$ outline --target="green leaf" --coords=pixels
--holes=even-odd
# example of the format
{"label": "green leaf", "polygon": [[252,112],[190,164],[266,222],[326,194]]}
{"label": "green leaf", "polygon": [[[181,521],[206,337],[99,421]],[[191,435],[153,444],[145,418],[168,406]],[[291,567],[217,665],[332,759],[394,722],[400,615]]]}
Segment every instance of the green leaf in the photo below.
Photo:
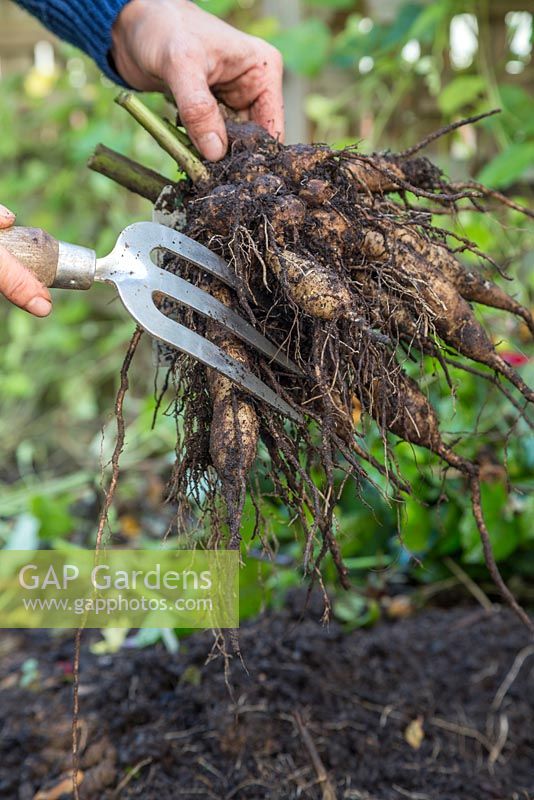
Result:
{"label": "green leaf", "polygon": [[534,162],[534,141],[513,144],[497,156],[488,164],[482,169],[478,176],[478,180],[482,183],[494,188],[501,188],[510,185],[523,176],[530,167],[531,169]]}
{"label": "green leaf", "polygon": [[312,6],[335,10],[349,10],[354,7],[354,0],[306,0],[306,4]]}
{"label": "green leaf", "polygon": [[247,25],[243,29],[250,35],[269,40],[277,34],[279,33],[281,27],[278,18],[271,16],[253,20]]}
{"label": "green leaf", "polygon": [[312,121],[319,122],[324,119],[329,119],[335,112],[337,104],[337,100],[325,96],[317,93],[310,93],[305,100],[305,110],[306,114]]}
{"label": "green leaf", "polygon": [[416,18],[410,30],[410,37],[426,43],[432,41],[435,35],[436,30],[443,19],[447,17],[449,11],[447,3],[433,3],[424,9]]}
{"label": "green leaf", "polygon": [[129,630],[128,628],[106,628],[100,631],[103,638],[100,641],[92,643],[90,647],[91,652],[96,655],[108,655],[117,653],[123,645],[127,637]]}
{"label": "green leaf", "polygon": [[310,76],[317,74],[326,62],[330,48],[331,36],[329,29],[324,23],[317,19],[311,18],[296,26],[287,29],[271,37],[270,41],[281,51],[287,68],[300,74]]}
{"label": "green leaf", "polygon": [[8,374],[2,379],[2,392],[5,397],[16,398],[26,398],[31,397],[35,390],[33,382],[30,376],[23,373],[12,372],[14,373]]}
{"label": "green leaf", "polygon": [[479,75],[463,75],[456,78],[444,88],[438,98],[438,102],[440,109],[444,115],[451,115],[473,103],[485,89],[485,80]]}
{"label": "green leaf", "polygon": [[360,58],[366,55],[373,55],[378,48],[382,30],[380,27],[375,25],[369,32],[362,32],[359,27],[361,19],[360,15],[353,14],[347,18],[344,29],[335,36],[332,43],[332,62],[337,66],[343,68],[353,68]]}
{"label": "green leaf", "polygon": [[[483,514],[489,533],[495,559],[500,561],[508,557],[518,546],[520,533],[517,521],[507,507],[508,499],[506,487],[501,483],[482,484],[481,490]],[[460,533],[465,563],[484,563],[484,559],[480,537],[471,509],[466,510],[460,522]]]}
{"label": "green leaf", "polygon": [[528,137],[534,135],[534,108],[532,103],[530,94],[521,87],[516,85],[506,84],[499,84],[498,89],[503,108],[502,123],[507,125],[511,129],[510,132],[516,140]]}
{"label": "green leaf", "polygon": [[433,509],[433,518],[436,520],[439,533],[437,541],[433,551],[437,556],[449,555],[459,551],[461,548],[460,533],[458,529],[458,524],[461,517],[461,510],[458,504],[451,498],[448,502],[444,502]]}
{"label": "green leaf", "polygon": [[40,524],[39,535],[41,539],[50,539],[65,536],[71,533],[75,525],[74,519],[67,509],[71,502],[71,498],[54,498],[44,495],[37,495],[32,500],[30,506],[32,514],[39,520]]}
{"label": "green leaf", "polygon": [[381,43],[381,51],[386,51],[401,44],[411,38],[411,32],[416,24],[423,11],[423,6],[417,3],[407,3],[401,7],[392,25],[385,27],[383,39]]}
{"label": "green leaf", "polygon": [[352,623],[362,615],[365,611],[366,605],[366,600],[362,595],[352,592],[342,596],[334,603],[334,615],[343,622]]}
{"label": "green leaf", "polygon": [[347,629],[351,630],[359,627],[370,626],[377,622],[380,617],[380,608],[376,600],[366,598],[355,592],[351,592],[341,596],[334,601],[333,612],[335,617],[346,624]]}
{"label": "green leaf", "polygon": [[238,0],[203,0],[198,4],[203,10],[220,17],[225,17],[236,8],[239,4]]}
{"label": "green leaf", "polygon": [[27,513],[19,515],[7,539],[5,548],[13,550],[31,550],[38,548],[38,539],[39,521],[34,515]]}
{"label": "green leaf", "polygon": [[380,570],[390,566],[393,560],[393,557],[388,555],[375,555],[371,556],[365,556],[349,558],[344,558],[344,563],[347,568],[353,570],[366,570],[375,569]]}
{"label": "green leaf", "polygon": [[253,559],[248,559],[240,570],[239,579],[240,593],[239,591],[240,617],[242,621],[258,614],[264,604],[269,604],[271,599],[271,592],[268,587],[266,581],[267,577],[271,575],[273,571],[273,564],[265,561],[257,561]]}
{"label": "green leaf", "polygon": [[27,688],[33,684],[38,682],[40,675],[39,664],[36,658],[27,658],[20,667],[21,676],[19,682],[19,686],[22,688]]}
{"label": "green leaf", "polygon": [[534,472],[534,434],[526,434],[521,438],[520,445],[523,456],[525,461],[525,465],[528,470]]}
{"label": "green leaf", "polygon": [[418,553],[423,553],[429,549],[432,530],[432,520],[430,510],[426,508],[415,498],[409,498],[405,504],[405,518],[402,530],[402,542],[408,551]]}
{"label": "green leaf", "polygon": [[534,543],[534,496],[532,493],[525,501],[523,509],[519,517],[519,528],[522,542],[530,546]]}

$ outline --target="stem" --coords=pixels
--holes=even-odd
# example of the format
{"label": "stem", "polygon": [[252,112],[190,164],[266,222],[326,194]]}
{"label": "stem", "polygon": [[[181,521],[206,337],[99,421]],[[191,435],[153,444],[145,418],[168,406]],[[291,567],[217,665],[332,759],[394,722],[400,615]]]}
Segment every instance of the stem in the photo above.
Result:
{"label": "stem", "polygon": [[127,91],[123,91],[116,97],[116,102],[130,113],[136,120],[180,166],[187,174],[194,183],[207,178],[208,172],[202,163],[177,137],[167,124],[149,109],[138,97]]}
{"label": "stem", "polygon": [[153,202],[157,200],[163,188],[173,182],[169,179],[146,167],[99,143],[88,163],[89,168],[105,176],[131,191]]}
{"label": "stem", "polygon": [[480,479],[478,475],[473,475],[470,480],[471,498],[473,513],[478,529],[480,536],[486,565],[493,581],[503,598],[516,615],[529,630],[531,634],[534,633],[534,623],[530,618],[522,607],[518,603],[515,597],[503,580],[495,560],[490,536],[486,526],[482,510],[481,499]]}
{"label": "stem", "polygon": [[163,118],[163,121],[173,135],[194,155],[198,157],[199,153],[193,145],[185,129],[185,128],[177,126],[170,120],[166,118]]}

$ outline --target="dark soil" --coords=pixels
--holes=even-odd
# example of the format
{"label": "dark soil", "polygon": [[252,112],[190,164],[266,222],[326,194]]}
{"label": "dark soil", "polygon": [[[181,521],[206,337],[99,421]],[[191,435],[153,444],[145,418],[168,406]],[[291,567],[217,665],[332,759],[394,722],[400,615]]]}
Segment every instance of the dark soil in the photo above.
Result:
{"label": "dark soil", "polygon": [[[116,797],[164,800],[168,798],[284,799],[359,800],[526,800],[534,797],[534,654],[528,648],[516,677],[493,711],[491,704],[520,651],[530,646],[524,629],[510,612],[503,610],[490,617],[479,609],[429,610],[415,617],[347,634],[335,623],[326,629],[317,623],[315,610],[300,621],[301,597],[282,612],[269,613],[242,627],[241,643],[249,674],[235,659],[230,670],[231,695],[226,685],[221,658],[205,663],[213,638],[205,632],[183,641],[179,655],[170,655],[161,647],[144,650],[123,650],[114,656],[94,656],[84,647],[82,654],[81,699],[82,796],[106,800]],[[6,800],[32,800],[37,791],[56,786],[69,769],[72,639],[36,632],[3,634],[0,676],[1,708],[0,796]],[[26,688],[20,688],[21,665],[30,655],[39,660],[38,681]],[[318,781],[324,767],[330,783]],[[58,797],[44,792],[40,798]]]}

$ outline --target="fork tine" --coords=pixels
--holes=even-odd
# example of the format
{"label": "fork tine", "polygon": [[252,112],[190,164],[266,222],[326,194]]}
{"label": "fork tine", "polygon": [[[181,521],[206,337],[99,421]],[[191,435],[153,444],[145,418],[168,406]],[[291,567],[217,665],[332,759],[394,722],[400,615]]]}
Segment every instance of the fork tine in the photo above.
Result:
{"label": "fork tine", "polygon": [[302,370],[277,347],[255,329],[238,314],[233,312],[210,295],[181,278],[154,265],[150,257],[152,252],[163,249],[174,253],[220,279],[227,285],[235,289],[237,284],[236,276],[223,259],[208,248],[179,232],[158,223],[148,222],[140,222],[126,228],[123,234],[126,240],[129,234],[143,232],[143,244],[149,257],[146,261],[147,270],[151,273],[152,289],[163,293],[207,316],[219,321],[241,339],[261,352],[273,361],[294,374],[303,376]]}
{"label": "fork tine", "polygon": [[157,223],[145,222],[147,223],[136,223],[136,225],[146,225],[152,228],[148,236],[156,243],[150,251],[162,249],[175,253],[186,260],[192,263],[218,278],[231,288],[237,289],[237,279],[235,274],[230,268],[225,260],[204,246],[184,234]]}
{"label": "fork tine", "polygon": [[207,339],[161,313],[153,303],[146,303],[146,287],[140,286],[137,279],[125,279],[116,285],[122,301],[128,311],[148,333],[174,347],[182,352],[192,356],[205,365],[218,371],[258,399],[267,403],[278,412],[295,422],[302,423],[303,417],[249,370]]}
{"label": "fork tine", "polygon": [[153,287],[158,291],[197,311],[202,315],[217,321],[239,338],[265,355],[271,360],[295,374],[302,376],[303,372],[278,348],[270,341],[262,335],[238,314],[205,291],[197,287],[180,277],[154,266],[150,265],[149,270],[149,278]]}

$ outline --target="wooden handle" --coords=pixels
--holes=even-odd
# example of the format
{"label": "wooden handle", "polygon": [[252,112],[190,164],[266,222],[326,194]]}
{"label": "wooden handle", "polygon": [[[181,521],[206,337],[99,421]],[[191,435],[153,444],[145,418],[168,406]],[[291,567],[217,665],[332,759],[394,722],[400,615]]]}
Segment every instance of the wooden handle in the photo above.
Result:
{"label": "wooden handle", "polygon": [[38,228],[31,228],[16,226],[5,230],[0,230],[0,245],[4,247],[26,266],[45,286],[50,287],[54,284],[58,265],[59,251],[59,243],[46,232]]}

